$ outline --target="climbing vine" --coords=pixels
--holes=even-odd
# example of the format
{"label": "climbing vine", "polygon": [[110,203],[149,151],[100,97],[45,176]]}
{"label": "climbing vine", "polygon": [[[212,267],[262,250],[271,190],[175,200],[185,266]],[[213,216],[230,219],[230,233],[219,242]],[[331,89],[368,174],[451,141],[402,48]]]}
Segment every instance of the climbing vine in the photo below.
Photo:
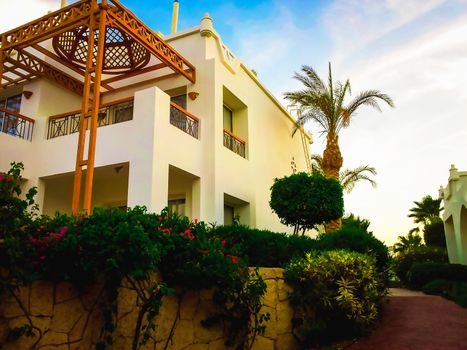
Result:
{"label": "climbing vine", "polygon": [[[240,255],[240,247],[206,234],[209,228],[202,222],[193,221],[164,209],[161,214],[148,213],[144,207],[136,207],[125,211],[117,210],[95,209],[92,215],[72,216],[61,214],[51,217],[37,215],[34,201],[35,189],[28,190],[25,198],[21,198],[21,176],[22,164],[13,163],[11,171],[0,176],[0,292],[8,292],[20,303],[16,293],[18,288],[39,279],[56,282],[63,281],[71,282],[79,292],[96,283],[103,283],[102,303],[104,323],[98,348],[104,349],[112,345],[116,319],[118,289],[123,283],[130,286],[137,294],[140,305],[131,349],[137,349],[151,338],[157,326],[155,321],[165,296],[172,293],[175,287],[187,290],[214,289],[214,301],[220,310],[205,320],[204,326],[222,323],[228,331],[227,345],[235,345],[239,348],[250,348],[256,335],[264,332],[268,315],[259,313],[262,305],[261,299],[266,291],[266,285],[256,270],[249,271],[247,258]],[[11,336],[27,335],[40,330],[34,326],[24,307],[24,315],[31,323],[9,332]]]}

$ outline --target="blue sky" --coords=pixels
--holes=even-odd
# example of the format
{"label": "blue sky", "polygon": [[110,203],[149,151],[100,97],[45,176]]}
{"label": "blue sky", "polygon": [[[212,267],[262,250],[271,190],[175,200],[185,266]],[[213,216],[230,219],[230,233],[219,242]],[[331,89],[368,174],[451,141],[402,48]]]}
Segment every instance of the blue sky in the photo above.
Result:
{"label": "blue sky", "polygon": [[[414,201],[428,194],[437,196],[439,186],[447,183],[449,166],[454,163],[461,170],[467,170],[467,0],[347,0],[237,1],[180,0],[179,30],[198,25],[205,12],[209,12],[214,21],[214,26],[227,46],[251,68],[256,70],[261,80],[280,101],[284,92],[300,88],[300,84],[291,77],[304,64],[313,66],[322,76],[326,76],[327,63],[332,61],[334,77],[339,80],[351,79],[353,93],[370,88],[379,89],[392,97],[397,105],[395,109],[383,108],[383,113],[368,109],[361,110],[349,127],[340,134],[340,142],[346,168],[369,164],[376,167],[378,187],[374,189],[366,184],[358,185],[350,195],[346,195],[346,210],[369,219],[375,235],[392,245],[398,235],[405,234],[414,226],[406,216]],[[20,14],[14,1],[0,0],[1,32],[59,7],[60,0],[21,0],[24,5]],[[121,0],[124,4],[153,29],[169,33],[172,8],[172,0],[149,1]],[[312,152],[321,153],[324,147],[316,125],[310,124],[309,129],[315,136]]]}

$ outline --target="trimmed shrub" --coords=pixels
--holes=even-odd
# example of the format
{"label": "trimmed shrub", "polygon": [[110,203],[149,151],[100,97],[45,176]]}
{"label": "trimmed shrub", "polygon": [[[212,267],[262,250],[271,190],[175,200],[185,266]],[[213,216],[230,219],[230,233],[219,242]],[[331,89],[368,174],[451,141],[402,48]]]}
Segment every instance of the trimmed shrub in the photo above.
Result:
{"label": "trimmed shrub", "polygon": [[293,290],[290,301],[296,311],[292,322],[294,329],[294,333],[301,341],[304,348],[321,344],[326,344],[334,341],[359,335],[367,331],[378,318],[380,305],[383,297],[387,291],[376,268],[374,257],[354,252],[341,251],[329,251],[318,254],[307,254],[306,258],[293,260],[286,268],[285,276],[288,283],[293,286]]}
{"label": "trimmed shrub", "polygon": [[394,270],[399,278],[403,284],[407,285],[407,274],[410,269],[414,263],[419,262],[435,262],[446,263],[448,262],[448,258],[446,250],[438,247],[421,246],[419,247],[403,251],[397,254],[394,258],[393,262],[393,266]]}
{"label": "trimmed shrub", "polygon": [[453,281],[467,281],[467,266],[456,264],[451,264],[428,262],[423,263],[414,263],[407,274],[407,284],[410,288],[417,289],[421,289],[428,283],[432,281],[441,279]]}
{"label": "trimmed shrub", "polygon": [[446,248],[446,241],[444,227],[444,221],[440,218],[436,218],[430,223],[426,225],[423,232],[424,240],[427,246],[434,246]]}
{"label": "trimmed shrub", "polygon": [[300,230],[304,232],[307,229],[312,229],[316,225],[325,223],[340,218],[343,214],[344,205],[342,188],[337,180],[326,178],[318,173],[310,174],[302,172],[278,179],[275,179],[271,189],[270,207],[278,216],[282,224],[294,227],[294,233],[297,234]]}
{"label": "trimmed shrub", "polygon": [[439,295],[452,300],[458,304],[463,307],[467,307],[467,282],[463,282],[444,280],[435,280],[428,283],[422,289],[424,293],[434,295]]}
{"label": "trimmed shrub", "polygon": [[331,233],[327,233],[319,235],[314,245],[315,250],[325,251],[342,249],[367,254],[374,255],[376,259],[376,266],[380,272],[385,271],[389,268],[390,258],[389,249],[386,245],[371,234],[367,232],[360,227],[352,225],[348,226],[344,225],[341,230]]}
{"label": "trimmed shrub", "polygon": [[304,257],[306,252],[311,251],[314,245],[314,240],[306,236],[288,235],[284,233],[277,233],[265,230],[253,229],[247,226],[241,225],[233,225],[231,226],[217,226],[208,231],[208,236],[217,237],[228,249],[231,247],[237,247],[237,254],[246,258],[250,266],[273,267],[280,267],[286,264],[293,258],[300,257]]}

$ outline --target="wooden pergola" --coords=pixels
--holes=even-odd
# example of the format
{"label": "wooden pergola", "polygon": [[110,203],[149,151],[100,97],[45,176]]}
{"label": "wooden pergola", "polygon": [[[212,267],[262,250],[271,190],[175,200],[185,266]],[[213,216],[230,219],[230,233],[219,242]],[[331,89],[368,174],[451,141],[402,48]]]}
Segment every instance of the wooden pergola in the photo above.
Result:
{"label": "wooden pergola", "polygon": [[[82,171],[86,169],[83,205],[83,210],[89,214],[91,207],[91,202],[99,108],[101,104],[101,95],[137,85],[150,83],[164,78],[181,75],[194,84],[196,79],[194,66],[183,57],[125,7],[116,0],[82,0],[17,28],[1,34],[0,61],[0,90],[27,82],[35,78],[44,78],[52,81],[77,94],[82,96],[82,104],[74,181],[72,211],[76,214],[80,209]],[[87,118],[91,119],[88,141],[88,154],[85,160],[86,129]],[[151,78],[135,83],[133,78],[144,73]]]}

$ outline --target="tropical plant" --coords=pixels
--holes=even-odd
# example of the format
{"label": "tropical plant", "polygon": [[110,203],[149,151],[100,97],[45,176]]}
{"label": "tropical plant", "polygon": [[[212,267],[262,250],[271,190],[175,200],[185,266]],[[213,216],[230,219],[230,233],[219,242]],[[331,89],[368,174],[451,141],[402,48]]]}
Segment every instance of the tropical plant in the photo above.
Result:
{"label": "tropical plant", "polygon": [[433,219],[429,224],[425,225],[423,232],[424,241],[427,246],[436,246],[446,248],[447,244],[446,245],[446,240],[444,228],[444,223],[442,219],[438,217]]}
{"label": "tropical plant", "polygon": [[423,246],[422,238],[416,230],[412,230],[405,236],[398,236],[398,242],[397,242],[393,245],[392,250],[395,254],[414,249]]}
{"label": "tropical plant", "polygon": [[364,332],[375,323],[378,317],[379,309],[383,297],[387,291],[380,274],[376,269],[374,257],[358,253],[339,250],[335,250],[314,254],[309,253],[305,258],[296,259],[286,266],[285,276],[287,281],[293,288],[290,298],[290,302],[294,308],[294,316],[292,323],[294,330],[294,336],[302,343],[303,349],[329,343],[344,338],[351,338]]}
{"label": "tropical plant", "polygon": [[[376,176],[377,173],[375,168],[368,165],[360,166],[354,169],[344,169],[340,171],[339,176],[339,181],[344,190],[348,193],[350,193],[358,182],[362,181],[366,181],[370,183],[373,187],[376,187],[376,181],[370,176]],[[312,171],[317,172],[324,175],[322,168],[322,163],[323,157],[318,154],[312,154],[311,157]]]}
{"label": "tropical plant", "polygon": [[421,224],[425,226],[440,217],[440,211],[444,209],[441,206],[441,199],[434,199],[429,195],[423,197],[421,201],[414,201],[415,206],[409,210],[410,214],[407,216],[413,219],[415,224]]}
{"label": "tropical plant", "polygon": [[[338,138],[341,129],[348,127],[357,110],[362,106],[370,106],[380,111],[379,101],[383,101],[393,108],[394,104],[389,96],[377,90],[368,90],[358,93],[354,99],[347,103],[345,101],[346,95],[351,94],[351,87],[348,79],[343,83],[333,81],[330,62],[327,85],[312,67],[305,65],[302,68],[302,74],[296,72],[294,77],[304,85],[303,89],[293,92],[285,92],[285,98],[298,106],[300,111],[297,123],[297,128],[299,128],[308,121],[311,120],[317,123],[321,129],[322,134],[326,135],[326,147],[323,154],[322,168],[325,176],[338,180],[340,171],[343,164],[343,158],[339,147]],[[327,231],[335,231],[341,226],[339,219],[335,224],[329,227]]]}
{"label": "tropical plant", "polygon": [[317,225],[322,224],[341,217],[343,213],[343,200],[342,189],[338,181],[325,177],[320,174],[310,174],[301,172],[275,180],[271,188],[270,208],[279,216],[281,223],[294,227],[294,234],[298,234],[299,231],[305,232],[305,230],[314,228]]}

